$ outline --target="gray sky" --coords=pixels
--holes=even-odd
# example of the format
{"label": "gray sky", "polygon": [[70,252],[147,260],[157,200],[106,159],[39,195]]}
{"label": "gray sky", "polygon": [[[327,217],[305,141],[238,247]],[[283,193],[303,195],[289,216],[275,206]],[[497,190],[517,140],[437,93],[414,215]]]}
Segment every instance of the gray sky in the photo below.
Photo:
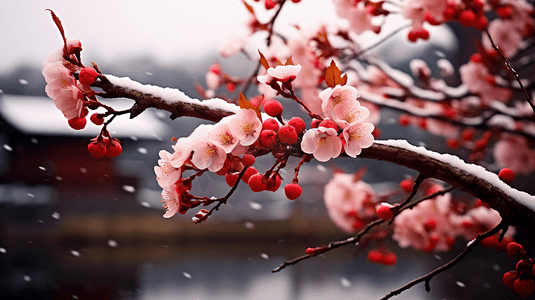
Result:
{"label": "gray sky", "polygon": [[[228,33],[237,29],[247,18],[247,12],[240,0],[160,0],[150,1],[116,0],[88,0],[84,1],[66,0],[0,0],[0,73],[8,72],[12,68],[22,63],[40,64],[51,50],[60,47],[62,43],[59,33],[45,9],[53,9],[63,23],[67,37],[80,39],[84,50],[82,57],[85,63],[93,59],[104,59],[109,60],[122,57],[133,57],[151,54],[162,62],[185,60],[193,56],[200,56],[205,53],[215,52],[217,45]],[[328,0],[306,0],[298,5],[288,2],[280,16],[312,20],[316,18],[310,16],[328,11],[327,15],[333,15],[332,2]]]}

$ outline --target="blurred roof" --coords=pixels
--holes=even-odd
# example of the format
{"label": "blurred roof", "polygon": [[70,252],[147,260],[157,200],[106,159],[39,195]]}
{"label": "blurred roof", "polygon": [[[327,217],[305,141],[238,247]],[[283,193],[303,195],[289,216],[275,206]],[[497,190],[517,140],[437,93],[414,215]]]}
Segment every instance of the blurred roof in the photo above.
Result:
{"label": "blurred roof", "polygon": [[[28,135],[63,136],[97,137],[101,129],[101,126],[96,126],[88,120],[87,126],[82,130],[74,130],[70,128],[66,120],[60,111],[56,108],[51,99],[47,97],[35,96],[16,95],[0,94],[0,117],[17,130]],[[129,119],[128,115],[119,116],[107,127],[113,137],[134,137],[138,139],[159,139],[167,128],[169,127],[161,121],[150,111],[146,111],[133,120]],[[121,99],[110,101],[101,101],[117,110],[127,109],[133,105],[132,100]]]}

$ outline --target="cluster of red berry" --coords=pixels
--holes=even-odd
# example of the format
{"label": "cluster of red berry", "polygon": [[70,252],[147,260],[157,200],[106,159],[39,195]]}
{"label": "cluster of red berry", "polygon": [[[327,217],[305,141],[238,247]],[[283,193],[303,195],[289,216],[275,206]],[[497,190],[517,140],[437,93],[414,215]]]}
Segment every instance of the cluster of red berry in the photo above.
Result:
{"label": "cluster of red berry", "polygon": [[[253,165],[255,161],[255,156],[251,154],[245,154],[242,158],[236,157],[231,161],[227,160],[221,170],[216,173],[221,175],[225,175],[225,180],[229,186],[234,186],[240,174],[244,167],[248,167],[241,179],[243,182],[247,183],[253,192],[270,191],[276,192],[280,187],[282,178],[278,173],[269,171],[262,175]],[[285,125],[279,126],[278,122],[272,118],[267,119],[263,122],[259,140],[259,144],[264,148],[277,149],[285,147],[297,143],[299,135],[302,135],[306,128],[305,122],[300,117],[294,117]],[[282,120],[282,115],[283,109],[281,103],[276,100],[266,100],[263,106],[265,113],[272,117]],[[288,199],[294,200],[301,196],[302,190],[295,178],[291,183],[285,186],[285,194]]]}
{"label": "cluster of red berry", "polygon": [[367,257],[368,261],[381,264],[388,266],[392,266],[393,265],[397,262],[397,258],[396,254],[392,252],[388,252],[384,250],[383,251],[379,250],[373,250],[368,253]]}
{"label": "cluster of red berry", "polygon": [[535,269],[535,265],[533,259],[529,258],[524,248],[519,244],[515,242],[512,242],[507,245],[507,252],[509,257],[517,261],[516,270],[509,271],[504,274],[503,279],[504,284],[510,289],[514,290],[519,295],[526,298],[531,296],[535,291],[535,283],[534,279]]}

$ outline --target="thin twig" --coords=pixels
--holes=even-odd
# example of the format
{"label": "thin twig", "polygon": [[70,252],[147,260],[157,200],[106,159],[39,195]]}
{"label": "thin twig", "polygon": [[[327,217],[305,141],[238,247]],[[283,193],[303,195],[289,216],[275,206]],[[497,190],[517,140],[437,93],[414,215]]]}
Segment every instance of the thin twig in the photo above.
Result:
{"label": "thin twig", "polygon": [[[333,249],[353,243],[358,243],[364,235],[375,227],[387,222],[386,220],[378,219],[367,224],[366,227],[359,232],[354,236],[342,241],[330,242],[327,246],[319,247],[316,250],[313,254],[307,254],[284,262],[279,266],[271,271],[272,273],[277,272],[283,269],[288,266],[296,264],[301,261],[320,254],[324,253]],[[400,211],[411,209],[415,206],[421,202],[426,200],[431,199],[437,196],[446,194],[456,187],[450,187],[444,190],[439,191],[427,196],[417,200],[409,204],[404,206]]]}
{"label": "thin twig", "polygon": [[[277,10],[268,24],[269,24],[269,27],[268,36],[266,40],[267,47],[271,46],[271,36],[273,35],[273,31],[274,23],[280,12],[286,0],[282,0]],[[249,87],[252,83],[254,79],[257,75],[260,68],[262,64],[261,64],[260,60],[259,60],[256,66],[251,74],[245,81],[245,85],[242,90],[242,94],[246,95],[247,92]]]}
{"label": "thin twig", "polygon": [[423,276],[412,281],[396,290],[392,291],[380,300],[385,300],[397,295],[404,291],[421,282],[425,282],[425,288],[428,293],[430,290],[429,281],[436,275],[451,268],[469,254],[477,245],[480,242],[484,239],[494,235],[505,227],[506,227],[505,222],[502,220],[497,226],[490,230],[484,233],[480,234],[473,240],[468,243],[466,249],[462,252],[456,257],[452,260],[444,265]]}
{"label": "thin twig", "polygon": [[485,28],[485,32],[491,43],[493,47],[500,55],[504,61],[508,69],[512,72],[521,88],[523,92],[524,96],[526,100],[529,104],[534,112],[535,114],[535,107],[526,90],[522,83],[518,74],[515,70],[510,64],[504,55],[495,43],[490,35],[489,31]]}

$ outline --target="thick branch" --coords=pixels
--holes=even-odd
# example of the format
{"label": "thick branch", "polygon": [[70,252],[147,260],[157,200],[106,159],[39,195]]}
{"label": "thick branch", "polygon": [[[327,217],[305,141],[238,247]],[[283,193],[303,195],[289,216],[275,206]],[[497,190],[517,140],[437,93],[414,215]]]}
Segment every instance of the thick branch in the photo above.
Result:
{"label": "thick branch", "polygon": [[[441,180],[475,196],[499,212],[502,217],[510,224],[530,234],[535,234],[535,197],[512,188],[498,178],[496,174],[486,171],[483,167],[466,163],[456,156],[441,154],[408,144],[406,141],[376,141],[372,146],[363,150],[359,157],[387,161],[413,169],[419,172],[424,176]],[[236,112],[239,108],[220,99],[214,99],[203,101],[190,98],[180,91],[141,84],[127,78],[107,77],[111,80],[105,80],[98,84],[106,93],[106,97],[123,97],[135,100],[136,104],[145,108],[152,107],[168,111],[172,113],[171,117],[190,116],[216,122],[222,118]],[[294,155],[300,157],[303,153],[296,148]]]}

